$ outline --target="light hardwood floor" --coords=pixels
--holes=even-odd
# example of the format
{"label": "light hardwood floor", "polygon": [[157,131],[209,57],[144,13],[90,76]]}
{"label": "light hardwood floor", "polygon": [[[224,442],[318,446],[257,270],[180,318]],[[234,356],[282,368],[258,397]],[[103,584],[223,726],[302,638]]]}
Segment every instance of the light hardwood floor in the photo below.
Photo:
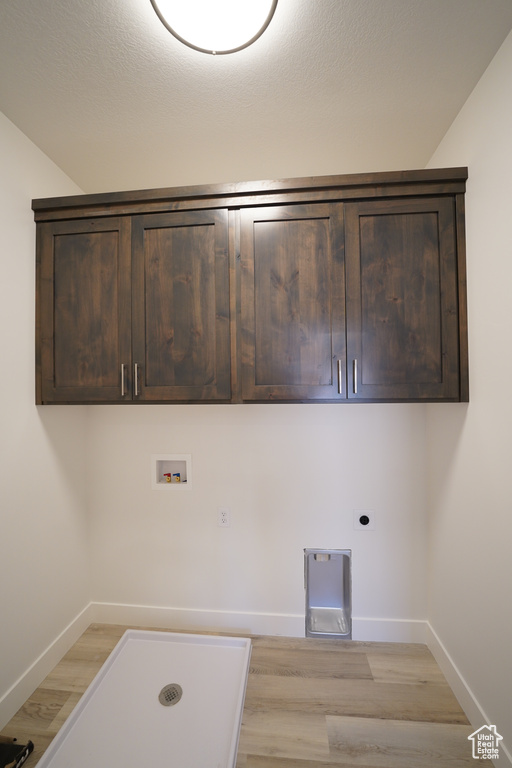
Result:
{"label": "light hardwood floor", "polygon": [[[252,654],[236,768],[449,768],[461,768],[474,764],[468,735],[473,731],[428,649],[422,645],[358,642],[257,636],[252,638]],[[31,738],[36,748],[25,765],[34,767],[124,632],[125,626],[92,624],[2,731],[0,735],[16,737],[20,743]]]}

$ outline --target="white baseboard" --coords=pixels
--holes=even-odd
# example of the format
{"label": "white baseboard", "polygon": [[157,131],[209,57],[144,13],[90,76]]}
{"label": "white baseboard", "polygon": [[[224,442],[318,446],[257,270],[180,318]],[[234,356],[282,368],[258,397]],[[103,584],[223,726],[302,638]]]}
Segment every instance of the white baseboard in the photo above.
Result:
{"label": "white baseboard", "polygon": [[[305,617],[300,614],[282,614],[217,611],[104,603],[92,603],[94,621],[101,623],[108,623],[190,630],[202,630],[227,632],[231,630],[240,633],[297,637],[305,637]],[[363,641],[400,642],[425,643],[426,622],[388,619],[353,618],[353,639]]]}
{"label": "white baseboard", "polygon": [[[462,675],[445,647],[431,625],[427,621],[426,643],[444,675],[453,692],[471,724],[476,729],[483,725],[491,725],[490,721],[474,695],[469,685]],[[512,767],[512,756],[502,742],[500,746],[500,768]]]}
{"label": "white baseboard", "polygon": [[4,727],[50,672],[77,640],[93,620],[91,616],[91,603],[83,609],[40,655],[0,699],[0,730]]}
{"label": "white baseboard", "polygon": [[352,618],[352,639],[361,641],[376,642],[426,643],[426,634],[427,622],[422,620],[378,619],[366,618]]}
{"label": "white baseboard", "polygon": [[107,603],[92,603],[93,621],[100,623],[124,624],[145,627],[180,629],[187,631],[197,630],[226,632],[233,631],[238,633],[292,636],[300,637],[304,635],[304,616],[289,614],[256,613],[232,611],[219,611],[138,605]]}
{"label": "white baseboard", "polygon": [[427,625],[427,636],[426,643],[437,662],[470,722],[476,727],[487,722],[485,714],[478,703],[469,686],[459,671],[453,660],[437,635],[429,623]]}

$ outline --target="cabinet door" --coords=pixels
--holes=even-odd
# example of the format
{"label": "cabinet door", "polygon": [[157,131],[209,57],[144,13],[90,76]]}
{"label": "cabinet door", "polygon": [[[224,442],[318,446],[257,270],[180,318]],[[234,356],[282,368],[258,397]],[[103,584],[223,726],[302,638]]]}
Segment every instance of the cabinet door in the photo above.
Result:
{"label": "cabinet door", "polygon": [[108,218],[47,223],[38,225],[37,361],[37,403],[59,403],[113,402],[122,400],[122,380],[124,376],[125,397],[129,396],[130,346],[130,219]]}
{"label": "cabinet door", "polygon": [[210,211],[206,210],[136,216],[133,221],[133,358],[137,373],[135,397],[144,401],[230,400],[231,395],[230,362],[228,229],[227,210]]}
{"label": "cabinet door", "polygon": [[339,204],[309,204],[303,205],[248,209],[241,211],[241,260],[242,396],[244,400],[338,400],[345,397],[344,268],[343,263],[343,207]]}
{"label": "cabinet door", "polygon": [[403,200],[379,200],[349,203],[345,209],[346,242],[348,397],[353,399],[400,400],[459,400],[459,362],[456,239],[453,199],[447,197]]}

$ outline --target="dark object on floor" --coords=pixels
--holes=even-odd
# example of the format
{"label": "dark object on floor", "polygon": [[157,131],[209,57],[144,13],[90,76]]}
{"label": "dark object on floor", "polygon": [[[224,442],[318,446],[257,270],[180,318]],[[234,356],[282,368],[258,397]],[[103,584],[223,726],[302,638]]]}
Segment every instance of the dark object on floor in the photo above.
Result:
{"label": "dark object on floor", "polygon": [[30,741],[25,745],[19,744],[15,738],[10,738],[0,737],[0,768],[20,768],[25,762],[27,758],[34,749],[34,744]]}

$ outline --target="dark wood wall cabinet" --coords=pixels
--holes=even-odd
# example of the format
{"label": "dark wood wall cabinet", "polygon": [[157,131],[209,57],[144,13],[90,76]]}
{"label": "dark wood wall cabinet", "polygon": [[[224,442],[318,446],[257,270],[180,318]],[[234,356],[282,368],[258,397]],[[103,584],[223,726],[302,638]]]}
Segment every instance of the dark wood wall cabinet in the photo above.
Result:
{"label": "dark wood wall cabinet", "polygon": [[36,403],[321,402],[400,402],[468,401],[468,386],[464,198],[467,168],[456,168],[229,184],[33,200],[37,229]]}

